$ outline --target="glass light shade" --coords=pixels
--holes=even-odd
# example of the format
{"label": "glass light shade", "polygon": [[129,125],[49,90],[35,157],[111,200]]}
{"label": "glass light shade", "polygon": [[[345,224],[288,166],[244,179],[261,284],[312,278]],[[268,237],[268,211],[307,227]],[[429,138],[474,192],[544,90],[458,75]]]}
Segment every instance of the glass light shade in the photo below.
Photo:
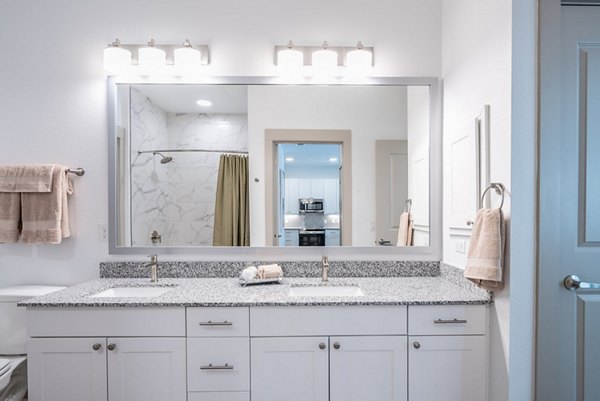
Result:
{"label": "glass light shade", "polygon": [[130,68],[131,64],[131,53],[129,50],[116,46],[110,46],[105,48],[103,54],[103,61],[104,69],[109,73],[115,75],[119,75],[125,73]]}
{"label": "glass light shade", "polygon": [[367,75],[371,69],[373,58],[372,52],[362,49],[357,49],[351,51],[346,54],[346,66],[349,74],[354,75]]}
{"label": "glass light shade", "polygon": [[337,61],[338,57],[337,52],[327,49],[317,50],[318,51],[313,52],[312,57],[312,64],[313,70],[315,75],[320,76],[335,76],[338,71],[338,65]]}
{"label": "glass light shade", "polygon": [[277,56],[277,64],[281,75],[300,75],[302,71],[304,63],[303,57],[303,53],[301,51],[294,49],[286,49],[278,51]]}
{"label": "glass light shade", "polygon": [[190,47],[183,47],[175,49],[174,54],[174,59],[175,71],[179,74],[183,75],[196,73],[200,71],[201,65],[201,51],[197,49]]}
{"label": "glass light shade", "polygon": [[166,53],[161,49],[149,46],[150,47],[144,47],[139,49],[138,54],[138,63],[140,68],[143,73],[150,75],[162,72],[166,62]]}

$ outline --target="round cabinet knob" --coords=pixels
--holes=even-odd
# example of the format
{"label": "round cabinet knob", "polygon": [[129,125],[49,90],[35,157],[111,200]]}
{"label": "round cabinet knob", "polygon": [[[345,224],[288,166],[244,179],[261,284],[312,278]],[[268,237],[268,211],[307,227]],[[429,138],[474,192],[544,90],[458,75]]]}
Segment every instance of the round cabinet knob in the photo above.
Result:
{"label": "round cabinet knob", "polygon": [[341,347],[339,342],[335,342],[333,345],[334,349],[340,349],[340,347]]}
{"label": "round cabinet knob", "polygon": [[116,345],[112,343],[108,345],[107,348],[109,351],[113,351],[116,347]]}
{"label": "round cabinet knob", "polygon": [[413,346],[415,349],[419,349],[421,346],[419,342],[415,342],[414,341]]}
{"label": "round cabinet knob", "polygon": [[97,343],[93,344],[93,350],[96,351],[100,350],[101,349],[101,345],[100,343]]}
{"label": "round cabinet knob", "polygon": [[326,344],[322,342],[319,344],[319,348],[322,350],[326,348]]}

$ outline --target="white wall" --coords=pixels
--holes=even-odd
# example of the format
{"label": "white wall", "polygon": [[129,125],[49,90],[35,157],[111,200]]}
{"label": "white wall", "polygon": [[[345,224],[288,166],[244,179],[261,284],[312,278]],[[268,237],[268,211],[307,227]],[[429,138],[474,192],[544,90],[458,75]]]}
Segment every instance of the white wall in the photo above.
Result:
{"label": "white wall", "polygon": [[[490,133],[490,182],[502,182],[510,194],[511,188],[510,171],[511,151],[511,2],[492,0],[453,0],[443,2],[443,25],[444,137],[444,193],[447,198],[452,185],[448,163],[448,139],[458,131],[465,129],[473,129],[473,120],[479,115],[484,104],[491,104]],[[496,293],[495,302],[492,306],[490,326],[490,401],[508,400],[509,279],[509,273],[505,272],[506,287],[501,291]],[[451,264],[464,267],[466,254],[454,251],[454,238],[449,233],[448,221],[450,201],[444,200],[444,243],[443,260]],[[510,197],[508,194],[503,208],[506,218],[510,217]],[[511,250],[507,248],[506,269]]]}
{"label": "white wall", "polygon": [[54,162],[86,169],[86,176],[75,179],[75,194],[72,199],[72,237],[58,246],[0,245],[0,284],[9,285],[32,282],[70,284],[98,276],[98,262],[109,259],[107,244],[98,241],[98,223],[107,224],[107,199],[106,80],[102,66],[102,49],[116,37],[127,43],[145,43],[151,36],[161,43],[179,43],[188,37],[192,42],[209,44],[211,52],[211,72],[217,75],[271,75],[273,71],[273,46],[292,39],[299,44],[315,44],[327,39],[331,45],[353,45],[359,40],[376,48],[375,76],[439,76],[441,68],[441,0],[383,0],[368,4],[361,0],[335,1],[310,0],[299,2],[290,0],[270,1],[223,0],[219,1],[158,0],[54,1],[3,1],[0,19],[0,52],[3,56],[0,66],[0,159],[2,163],[41,163]]}

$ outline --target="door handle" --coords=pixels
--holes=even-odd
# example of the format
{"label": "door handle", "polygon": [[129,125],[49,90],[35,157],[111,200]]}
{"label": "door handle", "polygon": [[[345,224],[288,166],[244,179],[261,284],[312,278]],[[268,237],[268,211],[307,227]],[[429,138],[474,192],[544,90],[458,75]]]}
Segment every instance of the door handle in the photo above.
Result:
{"label": "door handle", "polygon": [[569,290],[573,291],[579,289],[600,289],[600,283],[594,283],[582,282],[578,276],[574,275],[568,275],[563,281],[564,286]]}

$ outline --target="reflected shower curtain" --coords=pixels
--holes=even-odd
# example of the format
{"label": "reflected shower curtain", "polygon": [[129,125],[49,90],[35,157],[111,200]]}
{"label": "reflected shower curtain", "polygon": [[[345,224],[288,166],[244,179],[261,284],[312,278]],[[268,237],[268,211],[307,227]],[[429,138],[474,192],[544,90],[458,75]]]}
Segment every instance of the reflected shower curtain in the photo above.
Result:
{"label": "reflected shower curtain", "polygon": [[213,241],[213,246],[250,246],[249,212],[248,157],[244,156],[224,154],[220,158],[216,196]]}

